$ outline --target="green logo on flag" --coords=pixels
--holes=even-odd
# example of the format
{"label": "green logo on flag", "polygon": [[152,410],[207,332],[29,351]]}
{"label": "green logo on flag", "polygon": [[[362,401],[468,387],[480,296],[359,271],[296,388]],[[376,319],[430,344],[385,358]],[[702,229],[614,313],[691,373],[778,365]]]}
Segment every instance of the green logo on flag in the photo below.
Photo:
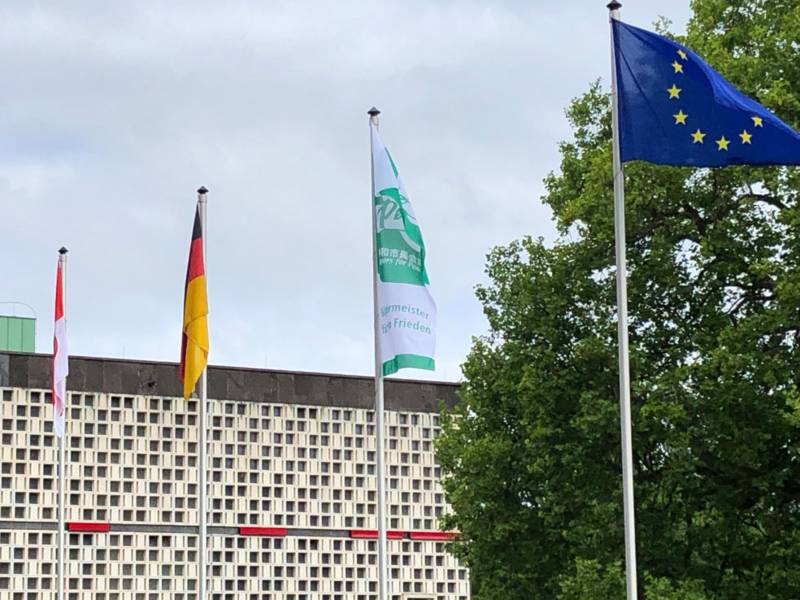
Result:
{"label": "green logo on flag", "polygon": [[422,236],[410,203],[398,188],[389,188],[380,191],[374,200],[374,209],[376,213],[376,228],[378,259],[378,270],[381,281],[385,282],[424,285],[430,283],[425,268],[425,250]]}

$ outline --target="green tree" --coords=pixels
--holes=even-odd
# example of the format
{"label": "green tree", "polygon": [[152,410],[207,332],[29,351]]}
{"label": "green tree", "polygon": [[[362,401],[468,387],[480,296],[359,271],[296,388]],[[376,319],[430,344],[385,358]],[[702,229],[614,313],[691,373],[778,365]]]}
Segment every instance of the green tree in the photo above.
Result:
{"label": "green tree", "polygon": [[[787,599],[800,597],[800,280],[800,176],[795,168],[677,169],[632,162],[626,169],[634,458],[640,588],[648,600],[714,600]],[[437,448],[451,513],[444,523],[462,533],[452,550],[470,567],[475,600],[623,598],[623,538],[617,373],[609,98],[598,83],[567,109],[575,139],[561,145],[561,171],[547,177],[545,203],[552,209],[561,237],[551,248],[530,237],[492,250],[486,263],[490,283],[477,289],[491,333],[475,340],[465,364],[461,406],[445,416]],[[799,0],[695,0],[685,42],[741,89],[775,111],[791,126],[800,127],[800,10]]]}

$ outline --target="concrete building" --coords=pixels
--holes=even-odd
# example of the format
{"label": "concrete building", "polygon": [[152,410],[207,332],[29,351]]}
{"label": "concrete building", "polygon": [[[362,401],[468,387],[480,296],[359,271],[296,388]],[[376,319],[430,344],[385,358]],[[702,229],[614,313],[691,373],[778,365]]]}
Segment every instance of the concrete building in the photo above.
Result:
{"label": "concrete building", "polygon": [[[209,369],[209,598],[216,600],[368,600],[377,598],[376,497],[372,379],[363,377],[213,367]],[[68,535],[66,596],[71,600],[186,600],[196,598],[198,532],[197,401],[181,399],[175,364],[93,358],[71,358],[68,385],[66,494]],[[0,457],[0,600],[55,600],[57,585],[57,451],[52,429],[50,398],[51,360],[46,354],[0,353],[0,405],[2,411]],[[389,560],[393,600],[466,600],[469,596],[468,574],[445,549],[449,535],[439,530],[437,518],[446,509],[433,449],[440,406],[456,403],[456,385],[421,382],[386,381]]]}

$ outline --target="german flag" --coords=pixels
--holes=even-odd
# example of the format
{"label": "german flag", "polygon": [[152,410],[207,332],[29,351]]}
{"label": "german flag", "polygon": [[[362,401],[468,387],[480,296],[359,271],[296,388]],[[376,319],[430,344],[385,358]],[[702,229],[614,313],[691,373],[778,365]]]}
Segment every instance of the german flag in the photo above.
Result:
{"label": "german flag", "polygon": [[188,398],[194,390],[197,382],[207,363],[209,344],[207,316],[208,310],[206,280],[205,273],[202,222],[200,216],[200,208],[198,204],[195,217],[185,285],[182,339],[179,376],[183,384],[183,398]]}

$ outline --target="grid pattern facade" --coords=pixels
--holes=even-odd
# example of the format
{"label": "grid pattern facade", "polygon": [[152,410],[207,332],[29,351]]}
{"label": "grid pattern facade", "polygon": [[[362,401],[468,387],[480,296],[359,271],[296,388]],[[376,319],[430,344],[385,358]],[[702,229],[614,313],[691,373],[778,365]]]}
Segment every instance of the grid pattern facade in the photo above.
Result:
{"label": "grid pattern facade", "polygon": [[[209,597],[221,600],[366,600],[376,597],[375,541],[308,537],[264,538],[212,535],[210,540]],[[163,600],[194,600],[197,596],[197,539],[195,535],[152,533],[68,534],[65,593],[70,600]],[[18,600],[45,600],[57,598],[56,531],[12,530],[0,532],[0,597]],[[454,564],[441,543],[393,540],[388,543],[394,598],[465,598],[466,574]]]}
{"label": "grid pattern facade", "polygon": [[[377,598],[377,540],[354,537],[352,530],[377,529],[374,413],[369,409],[348,405],[210,399],[208,420],[209,596],[215,600],[373,600]],[[185,600],[197,598],[198,560],[198,401],[159,395],[82,391],[68,393],[67,418],[66,521],[111,523],[108,533],[68,533],[66,588],[69,600]],[[0,388],[0,599],[47,600],[56,599],[57,530],[57,451],[52,430],[49,390],[9,386]],[[388,541],[393,600],[466,600],[469,595],[468,574],[447,551],[443,541],[410,539],[410,532],[438,530],[438,518],[446,509],[433,449],[439,419],[435,411],[389,410],[386,414],[388,528],[405,532],[403,538]],[[271,537],[240,535],[239,526],[285,528],[285,534]]]}

